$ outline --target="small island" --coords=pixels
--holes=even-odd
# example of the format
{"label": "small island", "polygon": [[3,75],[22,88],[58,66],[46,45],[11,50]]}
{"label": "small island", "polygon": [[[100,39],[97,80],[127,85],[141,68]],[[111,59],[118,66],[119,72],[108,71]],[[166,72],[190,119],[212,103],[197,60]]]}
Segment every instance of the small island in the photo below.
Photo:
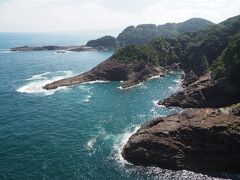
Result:
{"label": "small island", "polygon": [[75,52],[82,51],[88,51],[103,50],[99,48],[88,47],[90,46],[79,45],[81,46],[46,46],[36,47],[24,46],[11,48],[11,51],[20,52],[38,51],[56,51],[60,52],[67,51],[77,51]]}

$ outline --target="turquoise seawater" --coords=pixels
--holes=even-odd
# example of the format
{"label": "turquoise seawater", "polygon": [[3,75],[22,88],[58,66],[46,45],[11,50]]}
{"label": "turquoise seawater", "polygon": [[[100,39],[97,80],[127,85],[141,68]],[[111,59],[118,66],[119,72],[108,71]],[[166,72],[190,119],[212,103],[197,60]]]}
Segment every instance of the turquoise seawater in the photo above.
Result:
{"label": "turquoise seawater", "polygon": [[30,52],[9,52],[8,48],[21,45],[37,45],[42,44],[55,45],[84,43],[87,37],[76,36],[67,37],[33,34],[11,34],[5,33],[0,35],[0,144],[0,179],[32,180],[37,179],[94,179],[99,180],[110,179],[175,179],[208,178],[205,176],[187,171],[170,171],[152,167],[147,168],[134,166],[125,162],[121,156],[121,149],[129,137],[141,124],[158,116],[165,116],[180,110],[178,109],[161,107],[156,105],[156,101],[167,97],[174,92],[180,90],[180,72],[171,73],[162,78],[156,78],[134,87],[124,90],[120,88],[120,83],[114,82],[99,82],[83,84],[51,91],[42,90],[42,86],[52,81],[87,71],[112,55],[113,52],[70,52],[58,54],[54,51]]}

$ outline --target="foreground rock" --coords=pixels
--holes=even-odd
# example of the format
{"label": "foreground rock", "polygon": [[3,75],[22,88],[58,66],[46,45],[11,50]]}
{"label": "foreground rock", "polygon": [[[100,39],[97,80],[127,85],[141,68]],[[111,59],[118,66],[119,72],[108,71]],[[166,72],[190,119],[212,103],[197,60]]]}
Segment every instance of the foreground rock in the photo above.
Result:
{"label": "foreground rock", "polygon": [[216,81],[212,79],[211,74],[210,72],[201,77],[196,81],[197,77],[194,74],[187,76],[187,81],[185,84],[187,87],[182,91],[174,94],[164,100],[159,102],[158,104],[160,105],[164,105],[168,107],[170,106],[186,108],[202,108],[209,107],[214,108],[225,107],[235,103],[240,102],[240,90],[239,88],[224,80],[220,80]]}
{"label": "foreground rock", "polygon": [[162,75],[167,72],[167,70],[161,67],[156,67],[148,65],[143,62],[133,63],[125,64],[127,63],[121,63],[117,60],[112,59],[108,59],[89,71],[76,76],[57,81],[54,82],[47,85],[43,87],[48,90],[51,89],[55,89],[62,86],[69,86],[86,82],[99,80],[106,81],[125,81],[122,83],[122,87],[125,88],[135,85],[152,77],[158,75]]}
{"label": "foreground rock", "polygon": [[240,126],[239,107],[234,108],[214,109],[207,108],[205,109],[189,109],[181,113],[174,114],[167,117],[161,117],[146,123],[134,134],[130,138],[124,148],[122,154],[126,160],[136,165],[153,166],[158,166],[162,168],[175,169],[186,169],[199,172],[210,171],[240,172]]}
{"label": "foreground rock", "polygon": [[31,51],[43,51],[56,50],[75,51],[88,51],[101,50],[103,49],[98,49],[87,46],[82,46],[82,45],[80,46],[47,46],[35,47],[23,46],[19,47],[11,48],[11,51],[13,51],[26,52]]}

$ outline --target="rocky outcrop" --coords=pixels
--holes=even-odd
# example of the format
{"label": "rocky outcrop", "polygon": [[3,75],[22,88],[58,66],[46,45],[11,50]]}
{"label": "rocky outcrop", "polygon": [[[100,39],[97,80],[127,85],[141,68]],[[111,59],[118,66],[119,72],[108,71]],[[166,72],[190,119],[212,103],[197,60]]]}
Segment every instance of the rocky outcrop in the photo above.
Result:
{"label": "rocky outcrop", "polygon": [[179,92],[176,93],[167,98],[162,101],[158,102],[159,105],[164,105],[168,107],[170,106],[186,108],[202,108],[209,107],[214,108],[225,107],[235,103],[240,102],[240,89],[232,84],[225,80],[220,80],[216,81],[212,79],[211,74],[210,72],[203,76],[198,79],[196,82],[194,77],[193,79],[195,82],[189,85],[188,84],[192,79],[187,82],[186,84],[188,85],[183,91]]}
{"label": "rocky outcrop", "polygon": [[185,87],[186,87],[195,82],[200,78],[192,71],[189,71],[191,72],[182,75],[183,83],[182,85]]}
{"label": "rocky outcrop", "polygon": [[129,139],[122,152],[123,157],[128,161],[136,165],[153,166],[157,166],[162,168],[175,169],[186,169],[199,172],[211,171],[234,172],[240,172],[240,127],[239,106],[232,108],[212,109],[208,108],[204,109],[186,109],[183,113],[179,113],[165,117],[161,117],[146,123],[134,134]]}
{"label": "rocky outcrop", "polygon": [[[34,47],[26,46],[23,46],[19,47],[11,48],[11,51],[27,52],[30,51],[44,51],[57,50],[74,51],[89,51],[98,50],[98,49],[86,46],[48,46]],[[102,50],[101,48],[100,50]]]}
{"label": "rocky outcrop", "polygon": [[152,66],[140,61],[141,62],[135,63],[137,62],[131,63],[122,63],[117,60],[113,59],[108,59],[89,71],[76,76],[57,81],[54,82],[47,85],[43,87],[48,90],[51,89],[55,89],[62,86],[69,86],[85,82],[100,80],[107,81],[124,81],[121,86],[125,88],[135,85],[152,77],[152,76],[161,75],[167,72],[167,70],[159,66],[159,67]]}

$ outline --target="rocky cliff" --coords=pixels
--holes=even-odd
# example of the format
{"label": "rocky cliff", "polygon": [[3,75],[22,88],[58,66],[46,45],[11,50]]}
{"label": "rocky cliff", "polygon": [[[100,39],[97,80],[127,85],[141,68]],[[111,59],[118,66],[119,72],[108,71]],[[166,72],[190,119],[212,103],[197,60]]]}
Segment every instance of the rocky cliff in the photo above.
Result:
{"label": "rocky cliff", "polygon": [[202,76],[197,80],[191,84],[186,87],[183,91],[179,92],[178,92],[163,100],[158,102],[159,105],[172,106],[184,108],[204,108],[208,107],[213,108],[225,107],[240,102],[240,88],[237,86],[226,80],[214,80],[211,75],[211,72],[208,72],[208,73]]}
{"label": "rocky cliff", "polygon": [[122,152],[123,157],[133,164],[148,166],[158,166],[162,168],[175,169],[186,169],[201,172],[211,171],[230,172],[240,172],[240,124],[239,107],[230,107],[232,108],[212,109],[208,108],[204,109],[188,109],[181,113],[174,114],[167,117],[161,117],[142,125],[136,133],[130,137]]}

